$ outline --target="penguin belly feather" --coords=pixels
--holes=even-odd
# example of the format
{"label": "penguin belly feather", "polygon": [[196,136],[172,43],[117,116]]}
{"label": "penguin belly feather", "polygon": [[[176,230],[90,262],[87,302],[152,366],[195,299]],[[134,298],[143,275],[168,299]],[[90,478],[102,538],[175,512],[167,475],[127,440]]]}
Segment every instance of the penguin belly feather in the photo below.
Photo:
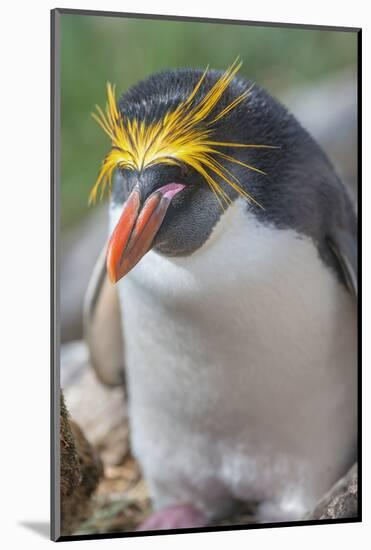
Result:
{"label": "penguin belly feather", "polygon": [[[281,229],[260,223],[243,200],[238,199],[221,218],[205,245],[188,257],[170,258],[153,251],[148,252],[139,263],[119,284],[125,345],[132,447],[147,481],[155,509],[181,503],[193,503],[211,519],[220,518],[240,500],[257,503],[257,521],[279,521],[300,519],[345,471],[355,458],[357,401],[356,356],[356,312],[352,298],[330,267],[324,264],[313,241],[291,229]],[[110,210],[112,228],[121,212],[119,208]]]}

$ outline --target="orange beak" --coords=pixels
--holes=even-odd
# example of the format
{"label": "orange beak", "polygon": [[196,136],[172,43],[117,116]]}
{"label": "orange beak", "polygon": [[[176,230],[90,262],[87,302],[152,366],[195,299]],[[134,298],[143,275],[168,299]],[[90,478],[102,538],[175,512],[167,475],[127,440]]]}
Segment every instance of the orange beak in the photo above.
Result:
{"label": "orange beak", "polygon": [[141,209],[140,191],[135,187],[125,203],[122,213],[109,241],[107,251],[107,269],[110,280],[115,284],[131,270],[151,247],[153,241],[161,225],[173,197],[185,187],[185,185],[176,183],[170,183],[154,191],[147,199]]}

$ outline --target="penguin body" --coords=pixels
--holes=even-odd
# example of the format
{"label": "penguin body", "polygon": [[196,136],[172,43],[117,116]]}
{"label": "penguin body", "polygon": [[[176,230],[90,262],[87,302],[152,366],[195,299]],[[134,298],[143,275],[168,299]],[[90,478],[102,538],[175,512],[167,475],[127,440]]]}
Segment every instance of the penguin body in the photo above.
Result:
{"label": "penguin body", "polygon": [[[110,239],[107,251],[107,271],[118,292],[123,322],[124,359],[129,399],[129,416],[133,451],[141,464],[156,511],[191,503],[208,522],[219,519],[240,500],[257,504],[257,522],[300,519],[356,459],[357,374],[356,293],[356,220],[351,201],[324,153],[288,111],[261,88],[235,76],[236,68],[226,73],[172,70],[149,78],[123,96],[116,109],[111,94],[107,118],[114,147],[112,157],[107,156],[100,177],[117,162],[110,208]],[[173,131],[180,110],[184,110],[183,129],[191,126],[187,117],[191,111],[198,134],[186,135],[156,143],[170,124]],[[160,514],[150,528],[163,528],[167,523]],[[221,208],[214,191],[227,201],[227,208]],[[218,100],[207,110],[210,102],[219,92]],[[134,135],[128,139],[121,126]]]}
{"label": "penguin body", "polygon": [[354,461],[356,437],[356,377],[354,361],[356,350],[355,312],[352,297],[323,263],[310,239],[290,230],[280,230],[261,224],[240,198],[219,222],[209,240],[190,258],[167,258],[151,250],[120,284],[120,299],[123,309],[128,383],[130,390],[130,419],[133,449],[141,464],[156,508],[162,508],[182,502],[193,502],[211,519],[221,518],[236,500],[259,503],[258,521],[299,520]]}

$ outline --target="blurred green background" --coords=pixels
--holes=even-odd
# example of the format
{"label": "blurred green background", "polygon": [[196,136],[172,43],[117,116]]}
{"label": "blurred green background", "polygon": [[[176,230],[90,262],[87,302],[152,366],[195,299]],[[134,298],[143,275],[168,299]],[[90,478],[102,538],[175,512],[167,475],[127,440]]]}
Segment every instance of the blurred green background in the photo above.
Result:
{"label": "blurred green background", "polygon": [[95,181],[100,164],[110,145],[109,140],[90,115],[96,104],[103,107],[106,102],[105,90],[107,81],[117,84],[118,94],[153,72],[168,68],[181,67],[204,67],[209,64],[212,68],[226,69],[239,54],[244,63],[241,73],[258,82],[279,98],[283,97],[290,89],[319,81],[356,64],[357,37],[355,33],[334,31],[321,31],[305,29],[254,27],[239,25],[158,20],[154,21],[97,16],[63,15],[61,17],[61,117],[62,121],[61,154],[62,179],[61,192],[61,215],[62,231],[77,223],[89,211],[88,202],[89,192]]}

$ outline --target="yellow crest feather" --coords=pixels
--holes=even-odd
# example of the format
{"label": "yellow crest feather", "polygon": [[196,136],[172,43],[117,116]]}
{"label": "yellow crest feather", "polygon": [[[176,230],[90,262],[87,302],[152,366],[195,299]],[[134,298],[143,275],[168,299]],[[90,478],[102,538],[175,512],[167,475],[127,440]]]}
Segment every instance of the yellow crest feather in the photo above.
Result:
{"label": "yellow crest feather", "polygon": [[258,204],[239,184],[237,178],[218,160],[226,160],[263,174],[264,172],[224,153],[217,148],[231,147],[274,148],[274,146],[246,144],[214,141],[212,137],[214,124],[225,116],[249,96],[252,86],[236,98],[214,117],[210,118],[215,108],[242,64],[237,59],[216,82],[203,99],[195,104],[195,99],[208,71],[207,67],[189,97],[173,110],[166,113],[162,120],[149,124],[135,119],[126,121],[118,111],[115,96],[115,87],[107,83],[107,102],[105,114],[97,105],[97,113],[93,113],[94,118],[112,141],[112,148],[105,158],[100,169],[97,180],[90,194],[89,202],[95,202],[99,187],[102,195],[107,187],[111,187],[112,174],[117,167],[139,171],[156,164],[178,165],[185,164],[197,171],[206,181],[214,193],[222,208],[224,200],[227,204],[232,201],[214,177],[218,176],[242,196]]}

